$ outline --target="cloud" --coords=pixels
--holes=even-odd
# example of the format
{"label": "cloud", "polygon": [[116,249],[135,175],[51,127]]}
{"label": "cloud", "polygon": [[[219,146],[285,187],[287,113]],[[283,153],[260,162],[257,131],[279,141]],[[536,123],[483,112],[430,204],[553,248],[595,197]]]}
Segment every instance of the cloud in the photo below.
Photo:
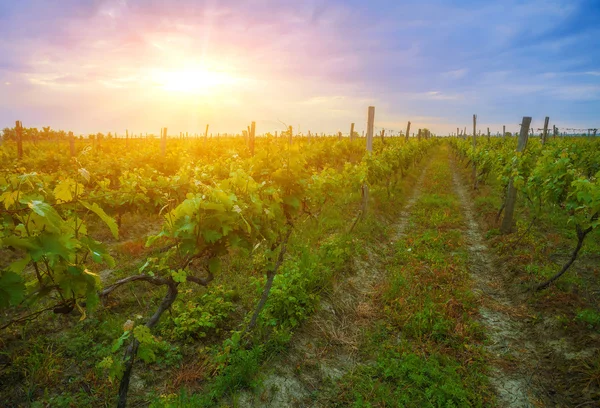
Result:
{"label": "cloud", "polygon": [[[564,116],[563,121],[593,123],[599,106],[597,61],[600,51],[596,21],[600,13],[594,1],[545,0],[492,2],[454,1],[406,2],[339,0],[309,0],[301,2],[284,2],[272,0],[61,0],[24,0],[0,3],[0,83],[4,85],[0,94],[0,125],[13,123],[15,114],[37,123],[50,120],[58,126],[96,131],[101,126],[152,128],[168,125],[176,131],[210,120],[214,129],[226,131],[245,127],[247,121],[260,119],[264,126],[272,126],[280,119],[323,131],[344,130],[351,121],[362,127],[367,105],[375,105],[380,123],[404,123],[411,120],[454,130],[476,112],[491,123],[516,123],[525,112]],[[240,79],[235,87],[224,87],[220,96],[188,95],[167,92],[154,84],[157,72],[188,72],[210,70]],[[87,109],[86,115],[72,114]]]}

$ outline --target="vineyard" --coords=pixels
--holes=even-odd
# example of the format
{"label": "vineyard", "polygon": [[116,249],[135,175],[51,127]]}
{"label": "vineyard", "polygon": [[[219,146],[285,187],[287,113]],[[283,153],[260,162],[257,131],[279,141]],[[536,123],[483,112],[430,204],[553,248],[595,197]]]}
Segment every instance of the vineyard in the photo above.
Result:
{"label": "vineyard", "polygon": [[297,136],[292,131],[256,136],[254,123],[242,136],[185,137],[142,137],[82,139],[69,134],[23,128],[5,129],[0,153],[0,399],[6,407],[150,406],[154,407],[291,406],[591,406],[600,405],[600,279],[600,139],[589,137],[529,137],[529,125],[524,122],[520,136],[434,137],[427,130],[415,137],[373,137],[372,127],[366,138],[351,135]]}

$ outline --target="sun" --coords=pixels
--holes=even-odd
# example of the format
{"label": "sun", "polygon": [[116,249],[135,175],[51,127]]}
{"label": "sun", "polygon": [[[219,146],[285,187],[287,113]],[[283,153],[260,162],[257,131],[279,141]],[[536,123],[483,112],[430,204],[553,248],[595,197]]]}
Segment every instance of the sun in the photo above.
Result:
{"label": "sun", "polygon": [[158,71],[152,74],[152,80],[158,87],[166,91],[193,94],[213,94],[229,86],[233,85],[238,81],[235,77],[228,73],[203,69],[195,69],[191,70]]}

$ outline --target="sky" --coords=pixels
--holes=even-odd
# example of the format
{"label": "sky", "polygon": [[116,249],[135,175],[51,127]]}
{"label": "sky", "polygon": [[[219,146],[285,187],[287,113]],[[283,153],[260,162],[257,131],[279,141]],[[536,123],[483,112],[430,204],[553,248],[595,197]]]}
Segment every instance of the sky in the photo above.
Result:
{"label": "sky", "polygon": [[159,133],[161,127],[167,127],[170,134],[202,132],[207,123],[211,132],[237,133],[256,120],[257,134],[284,130],[288,124],[301,132],[348,133],[351,121],[359,132],[365,129],[368,106],[375,106],[375,127],[398,132],[411,120],[411,129],[426,128],[441,135],[472,126],[472,114],[478,115],[478,129],[497,133],[505,124],[508,131],[516,131],[523,116],[533,116],[533,128],[542,127],[545,115],[560,128],[600,128],[600,0],[405,1],[311,0],[297,1],[245,0],[0,0],[0,128],[11,127],[20,119],[25,127],[49,126],[82,134],[102,132]]}

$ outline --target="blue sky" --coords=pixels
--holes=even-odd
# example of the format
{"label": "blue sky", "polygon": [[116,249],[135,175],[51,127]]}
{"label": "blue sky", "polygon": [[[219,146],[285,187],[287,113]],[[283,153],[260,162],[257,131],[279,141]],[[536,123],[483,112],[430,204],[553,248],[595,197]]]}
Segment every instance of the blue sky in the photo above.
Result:
{"label": "blue sky", "polygon": [[541,127],[545,115],[558,127],[600,127],[600,1],[367,1],[315,0],[303,1],[181,0],[177,1],[135,0],[0,0],[0,127],[13,126],[16,119],[26,126],[46,126],[78,132],[155,132],[166,125],[173,134],[180,131],[199,132],[209,122],[213,132],[238,132],[255,119],[258,132],[280,130],[288,123],[304,132],[347,132],[351,121],[362,132],[368,105],[376,105],[376,127],[401,131],[410,119],[413,128],[426,127],[443,134],[470,125],[472,113],[476,113],[482,130],[517,130],[522,116],[532,116],[534,127]]}

